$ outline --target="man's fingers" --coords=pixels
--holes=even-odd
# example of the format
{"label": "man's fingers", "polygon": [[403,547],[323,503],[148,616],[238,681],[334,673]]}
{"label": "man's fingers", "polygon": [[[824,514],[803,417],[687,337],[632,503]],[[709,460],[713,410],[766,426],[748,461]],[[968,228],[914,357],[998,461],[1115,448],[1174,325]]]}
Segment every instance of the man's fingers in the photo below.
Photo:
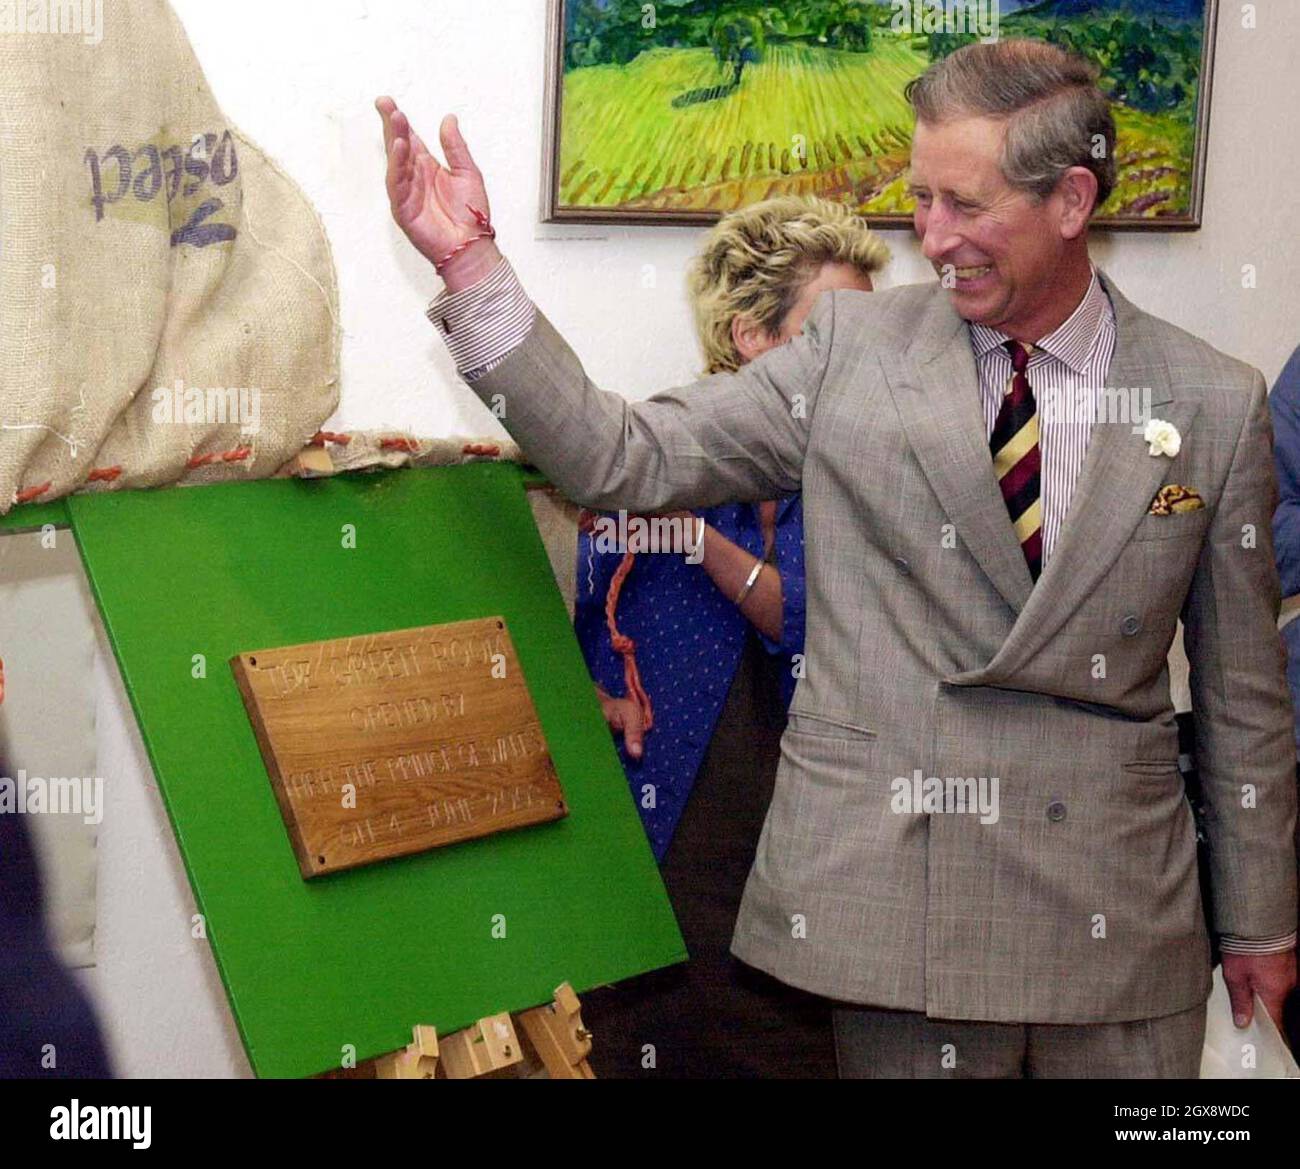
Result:
{"label": "man's fingers", "polygon": [[396,104],[391,97],[385,96],[377,99],[376,108],[380,114],[383,127],[386,154],[391,154],[393,143],[392,115],[398,110]]}
{"label": "man's fingers", "polygon": [[409,125],[391,97],[381,97],[376,102],[376,107],[382,118],[387,166],[387,183],[389,195],[395,210],[405,193],[405,185],[410,181],[410,143],[406,135]]}
{"label": "man's fingers", "polygon": [[390,97],[377,98],[376,106],[383,120],[386,152],[388,156],[387,186],[391,204],[400,221],[414,190],[422,203],[424,197],[419,193],[433,191],[442,166],[414,131],[407,117]]}
{"label": "man's fingers", "polygon": [[448,167],[457,170],[475,171],[477,169],[468,147],[459,129],[456,115],[448,115],[443,121],[440,128],[440,139]]}
{"label": "man's fingers", "polygon": [[404,140],[410,145],[413,137],[412,128],[408,118],[400,109],[395,109],[391,119],[391,123],[395,139]]}
{"label": "man's fingers", "polygon": [[427,189],[432,191],[438,174],[443,168],[439,161],[427,148],[418,134],[414,132],[405,116],[399,113],[399,131],[404,134],[409,145],[412,169],[419,172],[427,184]]}
{"label": "man's fingers", "polygon": [[1253,996],[1249,980],[1241,978],[1230,978],[1225,969],[1225,982],[1229,996],[1234,1023],[1239,1029],[1248,1026],[1253,1017]]}
{"label": "man's fingers", "polygon": [[[427,157],[433,162],[435,170],[441,165],[411,125],[409,120],[390,96],[377,99],[376,105],[383,122],[386,153],[392,154],[394,142],[405,138],[410,145],[412,157],[418,160]],[[449,168],[476,170],[472,156],[459,130],[455,115],[447,115],[440,128],[442,146]]]}
{"label": "man's fingers", "polygon": [[405,139],[395,139],[388,161],[387,182],[389,197],[395,211],[404,203],[414,177],[411,161],[409,144]]}
{"label": "man's fingers", "polygon": [[399,109],[395,108],[389,120],[393,142],[398,143],[404,142],[408,148],[412,158],[418,160],[423,153],[427,153],[419,136],[415,133],[407,116]]}

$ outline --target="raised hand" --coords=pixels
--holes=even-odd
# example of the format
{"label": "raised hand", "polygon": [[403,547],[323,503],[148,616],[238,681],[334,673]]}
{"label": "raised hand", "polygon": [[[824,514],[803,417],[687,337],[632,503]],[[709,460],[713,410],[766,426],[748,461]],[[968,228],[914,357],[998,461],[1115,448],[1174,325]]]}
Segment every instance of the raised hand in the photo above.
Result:
{"label": "raised hand", "polygon": [[452,292],[468,286],[485,276],[500,259],[489,228],[490,208],[484,182],[452,115],[444,119],[439,132],[447,165],[441,165],[414,131],[391,97],[382,97],[375,103],[383,121],[387,161],[387,186],[393,217],[415,247],[436,266]]}

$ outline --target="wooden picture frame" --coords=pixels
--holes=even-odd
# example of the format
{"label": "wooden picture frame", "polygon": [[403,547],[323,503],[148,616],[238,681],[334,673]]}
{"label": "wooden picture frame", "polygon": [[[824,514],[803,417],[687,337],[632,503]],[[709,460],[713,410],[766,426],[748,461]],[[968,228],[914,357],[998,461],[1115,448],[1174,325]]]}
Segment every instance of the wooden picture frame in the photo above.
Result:
{"label": "wooden picture frame", "polygon": [[[922,70],[918,44],[941,44],[924,35],[907,40],[874,30],[870,49],[838,50],[781,37],[756,45],[761,35],[710,32],[712,46],[650,46],[622,63],[603,62],[566,69],[575,55],[594,53],[567,35],[576,6],[614,11],[633,0],[549,0],[541,216],[546,223],[711,225],[725,212],[780,193],[811,193],[852,203],[874,228],[908,228],[913,220],[903,181],[911,124],[901,84]],[[1201,228],[1218,0],[1135,0],[1126,8],[1117,0],[1098,0],[1116,8],[1109,18],[1122,39],[1117,53],[1145,78],[1131,107],[1118,100],[1120,183],[1111,201],[1094,220],[1094,227],[1113,230],[1183,231]],[[809,110],[832,109],[831,91],[850,109],[869,77],[889,76],[888,90],[877,87],[879,122],[809,126],[784,146],[777,134],[745,133],[700,155],[694,141],[705,132],[702,106],[731,102],[730,123],[754,126],[762,122],[760,91],[785,94],[770,125],[796,126],[801,87]],[[1002,0],[1001,35],[1048,31],[1054,40],[1083,42],[1104,32],[1095,16],[1054,17],[1051,10],[1069,0]],[[864,13],[876,22],[904,7],[904,0],[805,0],[785,13],[827,6]],[[720,16],[750,7],[743,0],[687,0],[665,8],[672,19],[716,7]],[[645,124],[644,112],[663,100],[681,120],[679,132]],[[636,4],[646,20],[654,19],[656,4]],[[588,158],[574,141],[588,142],[599,158]],[[621,46],[594,51],[632,53],[626,36]],[[1201,15],[1169,19],[1160,14],[1198,11]],[[742,112],[733,107],[742,93],[748,105]],[[575,74],[582,76],[582,93],[573,92]],[[1135,16],[1131,5],[1148,6],[1149,11]],[[747,68],[753,89],[742,92]],[[579,111],[584,100],[592,111],[584,119]]]}

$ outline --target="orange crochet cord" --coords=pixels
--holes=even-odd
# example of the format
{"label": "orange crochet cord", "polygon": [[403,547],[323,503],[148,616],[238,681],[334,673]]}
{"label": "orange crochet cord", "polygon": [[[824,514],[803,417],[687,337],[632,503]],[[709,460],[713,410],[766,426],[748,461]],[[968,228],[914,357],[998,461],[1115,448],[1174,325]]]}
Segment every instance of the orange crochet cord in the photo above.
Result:
{"label": "orange crochet cord", "polygon": [[411,454],[418,454],[420,450],[418,442],[408,438],[390,438],[381,440],[380,445],[381,450],[391,450]]}
{"label": "orange crochet cord", "polygon": [[350,435],[321,431],[316,434],[309,442],[309,446],[321,448],[328,444],[348,446],[352,440]]}
{"label": "orange crochet cord", "polygon": [[623,657],[627,697],[637,703],[643,715],[643,730],[647,732],[653,728],[653,709],[651,701],[642,683],[635,657],[635,644],[633,640],[620,632],[616,624],[616,610],[622,587],[635,562],[636,553],[628,552],[612,578],[606,601],[606,615],[613,649]]}

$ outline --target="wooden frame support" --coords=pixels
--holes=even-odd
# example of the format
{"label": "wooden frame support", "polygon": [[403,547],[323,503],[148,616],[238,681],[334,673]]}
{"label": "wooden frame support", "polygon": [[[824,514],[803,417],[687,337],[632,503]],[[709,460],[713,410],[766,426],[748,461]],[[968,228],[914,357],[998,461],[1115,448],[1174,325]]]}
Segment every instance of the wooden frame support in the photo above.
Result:
{"label": "wooden frame support", "polygon": [[593,1035],[582,1022],[580,1001],[569,982],[558,987],[552,1003],[516,1014],[503,1013],[481,1019],[473,1026],[440,1039],[435,1028],[424,1024],[413,1028],[413,1041],[406,1048],[375,1059],[350,1073],[327,1073],[327,1078],[369,1078],[399,1080],[492,1078],[528,1074],[540,1064],[551,1079],[595,1079],[589,1063]]}
{"label": "wooden frame support", "polygon": [[580,1002],[571,985],[565,982],[556,990],[554,1001],[549,1005],[522,1012],[519,1016],[520,1026],[553,1079],[595,1079],[588,1060],[592,1049],[592,1034],[582,1023]]}
{"label": "wooden frame support", "polygon": [[436,1029],[431,1026],[418,1026],[413,1029],[413,1042],[401,1051],[377,1058],[373,1063],[376,1079],[432,1079],[436,1076],[439,1060],[439,1045]]}
{"label": "wooden frame support", "polygon": [[523,1052],[510,1015],[504,1013],[481,1019],[473,1026],[450,1036],[441,1044],[441,1063],[448,1079],[470,1079],[496,1075],[523,1062]]}

